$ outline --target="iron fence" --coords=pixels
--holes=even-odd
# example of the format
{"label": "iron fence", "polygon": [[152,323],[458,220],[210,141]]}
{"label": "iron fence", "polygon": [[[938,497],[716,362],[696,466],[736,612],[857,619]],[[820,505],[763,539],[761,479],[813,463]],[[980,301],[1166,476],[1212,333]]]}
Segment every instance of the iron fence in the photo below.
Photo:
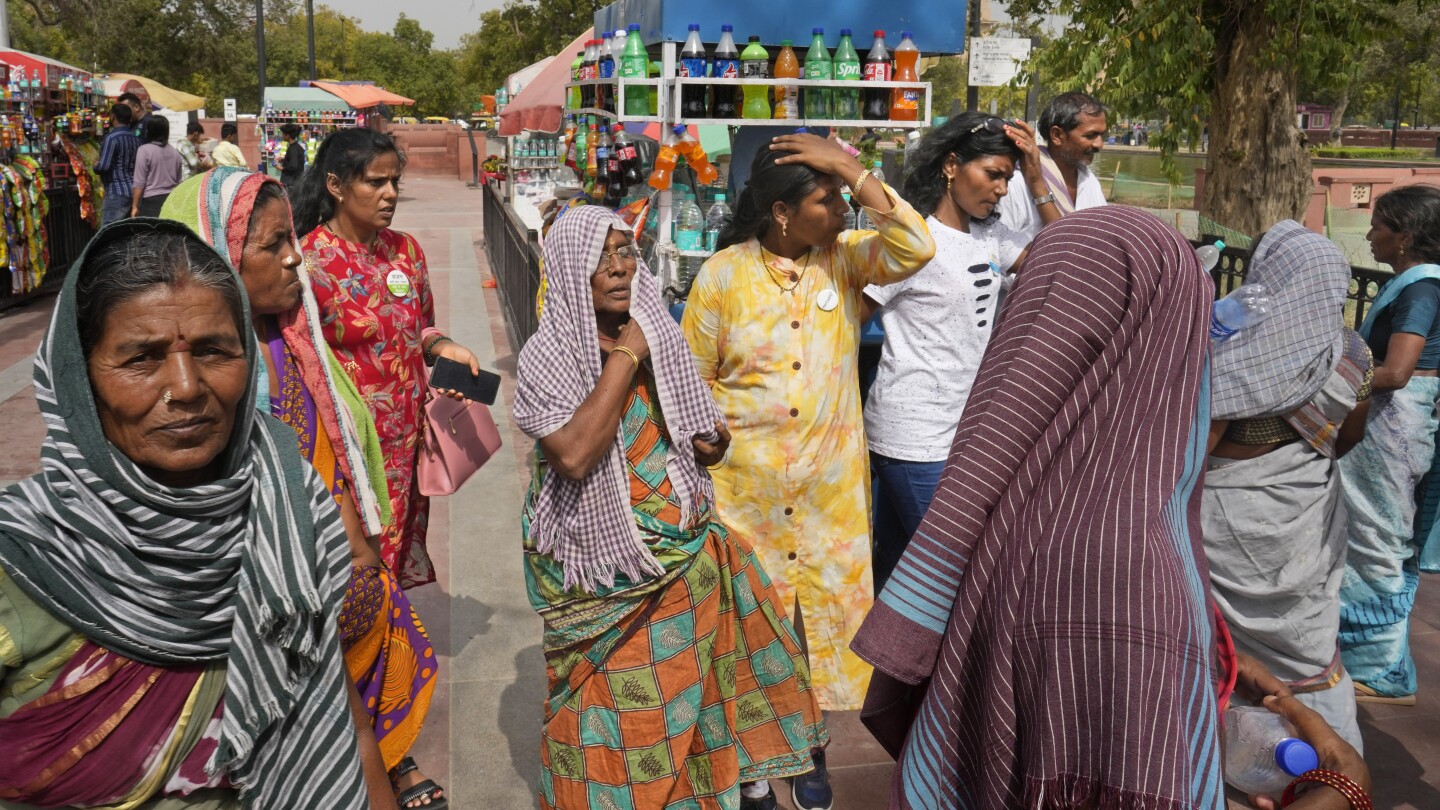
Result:
{"label": "iron fence", "polygon": [[[1368,309],[1378,295],[1380,288],[1393,277],[1392,273],[1374,269],[1351,266],[1351,281],[1345,309],[1345,317],[1348,326],[1357,329],[1363,321]],[[1221,252],[1219,263],[1211,272],[1216,288],[1217,298],[1224,296],[1243,283],[1251,256],[1251,249],[1227,246]],[[1194,244],[1213,244],[1218,237],[1204,236]]]}
{"label": "iron fence", "polygon": [[49,268],[41,284],[34,289],[18,293],[12,291],[8,284],[0,284],[0,310],[23,304],[37,297],[58,291],[71,266],[95,232],[81,217],[79,191],[72,183],[62,187],[55,187],[45,190],[51,206],[45,218],[46,233],[49,250]]}
{"label": "iron fence", "polygon": [[491,183],[484,186],[483,224],[487,259],[497,284],[511,345],[518,351],[539,326],[536,305],[540,282],[540,254],[537,236],[506,207],[498,184]]}

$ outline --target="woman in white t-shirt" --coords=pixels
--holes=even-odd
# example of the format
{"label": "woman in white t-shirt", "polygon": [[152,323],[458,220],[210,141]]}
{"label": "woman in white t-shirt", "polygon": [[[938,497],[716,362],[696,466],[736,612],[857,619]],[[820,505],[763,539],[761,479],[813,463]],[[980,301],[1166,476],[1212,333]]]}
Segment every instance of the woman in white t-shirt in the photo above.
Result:
{"label": "woman in white t-shirt", "polygon": [[873,566],[877,595],[928,509],[951,447],[953,437],[996,319],[1006,275],[1022,262],[1025,244],[999,220],[998,205],[1018,164],[1039,163],[1032,127],[1022,122],[1009,122],[979,113],[964,113],[924,137],[908,160],[902,195],[924,216],[937,245],[934,259],[917,274],[895,284],[865,288],[866,303],[879,312],[886,336],[879,367],[865,407],[864,420],[875,480]]}

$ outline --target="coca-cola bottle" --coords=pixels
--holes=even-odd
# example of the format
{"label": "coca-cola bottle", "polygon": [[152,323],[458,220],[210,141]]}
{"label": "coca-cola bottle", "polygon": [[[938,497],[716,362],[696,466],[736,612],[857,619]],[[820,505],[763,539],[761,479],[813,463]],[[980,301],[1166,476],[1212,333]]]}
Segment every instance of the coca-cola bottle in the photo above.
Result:
{"label": "coca-cola bottle", "polygon": [[644,182],[645,178],[641,171],[641,163],[635,143],[625,131],[621,124],[615,124],[612,128],[614,135],[614,143],[611,151],[618,157],[624,182],[628,186],[634,186]]}
{"label": "coca-cola bottle", "polygon": [[[865,60],[863,77],[863,81],[886,82],[891,80],[893,67],[890,55],[885,42],[885,32],[877,29],[874,33],[874,43]],[[862,114],[865,120],[889,120],[892,96],[890,88],[865,89]]]}

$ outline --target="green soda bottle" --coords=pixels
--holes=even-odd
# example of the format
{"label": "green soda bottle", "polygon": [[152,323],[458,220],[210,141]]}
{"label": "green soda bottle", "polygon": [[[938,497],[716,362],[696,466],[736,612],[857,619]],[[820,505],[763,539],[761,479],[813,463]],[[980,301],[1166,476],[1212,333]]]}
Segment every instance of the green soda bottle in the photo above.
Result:
{"label": "green soda bottle", "polygon": [[[817,27],[812,30],[812,42],[806,56],[804,66],[804,79],[808,81],[830,81],[833,77],[833,66],[830,54],[824,42],[823,28]],[[821,88],[807,89],[803,93],[804,117],[808,120],[831,118],[832,93],[830,89]]]}
{"label": "green soda bottle", "polygon": [[[658,115],[658,99],[659,95],[658,86],[653,85],[648,88],[648,101],[649,115],[653,116]],[[649,78],[654,79],[659,76],[661,67],[659,63],[652,61],[648,63],[648,72]]]}
{"label": "green soda bottle", "polygon": [[[742,79],[770,79],[769,55],[757,36],[750,36],[748,45],[741,53]],[[742,86],[744,102],[741,118],[752,119],[771,119],[770,89],[768,85],[747,85]]]}
{"label": "green soda bottle", "polygon": [[[584,51],[576,53],[575,59],[571,62],[571,81],[579,81],[581,77],[581,71],[584,59]],[[582,106],[581,97],[581,90],[578,86],[568,89],[568,106],[573,109],[577,109]]]}
{"label": "green soda bottle", "polygon": [[[627,28],[626,44],[620,60],[620,78],[645,79],[647,76],[649,62],[644,45],[639,34],[640,24],[631,23]],[[644,87],[626,86],[625,91],[625,115],[646,116],[650,113],[648,88]]]}
{"label": "green soda bottle", "polygon": [[[834,58],[834,79],[841,81],[861,81],[861,61],[853,45],[851,29],[845,28],[840,31],[840,42]],[[860,95],[858,90],[834,90],[834,115],[835,119],[856,120],[861,118]]]}

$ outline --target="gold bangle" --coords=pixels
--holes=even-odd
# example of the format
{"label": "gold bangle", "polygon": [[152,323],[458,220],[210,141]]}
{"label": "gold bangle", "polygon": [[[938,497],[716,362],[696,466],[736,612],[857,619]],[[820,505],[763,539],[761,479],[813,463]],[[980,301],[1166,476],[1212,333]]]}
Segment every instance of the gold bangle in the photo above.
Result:
{"label": "gold bangle", "polygon": [[627,347],[621,346],[617,346],[611,352],[621,352],[629,356],[635,366],[632,370],[638,370],[640,366],[640,361],[637,354],[634,351]]}
{"label": "gold bangle", "polygon": [[857,178],[856,182],[852,186],[852,192],[851,193],[852,199],[858,197],[864,185],[872,175],[872,171],[865,168]]}

